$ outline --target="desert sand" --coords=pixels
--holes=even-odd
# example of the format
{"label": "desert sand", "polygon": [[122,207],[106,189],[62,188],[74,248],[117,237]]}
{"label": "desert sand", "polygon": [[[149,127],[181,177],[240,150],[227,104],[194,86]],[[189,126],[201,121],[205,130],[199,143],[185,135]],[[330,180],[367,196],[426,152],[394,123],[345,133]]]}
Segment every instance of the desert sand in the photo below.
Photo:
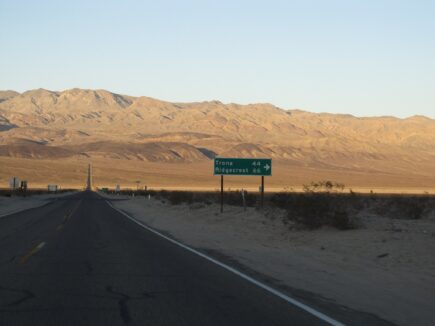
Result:
{"label": "desert sand", "polygon": [[0,196],[0,218],[5,216],[26,210],[42,206],[47,204],[52,201],[62,197],[71,195],[73,192],[65,192],[63,193],[51,194],[47,194],[33,195],[25,197],[19,196],[8,197]]}
{"label": "desert sand", "polygon": [[[113,189],[118,183],[122,189],[136,189],[138,185],[135,181],[141,181],[138,186],[142,188],[146,186],[150,189],[161,189],[211,191],[221,188],[219,177],[212,174],[213,162],[210,160],[198,162],[168,163],[157,162],[127,161],[115,159],[92,159],[94,187],[107,187]],[[330,180],[345,184],[347,191],[384,193],[435,193],[435,175],[429,176],[422,174],[411,174],[403,175],[394,173],[378,172],[366,173],[349,170],[315,168],[292,165],[285,161],[273,161],[273,176],[265,178],[265,191],[270,192],[288,190],[302,190],[302,186],[313,181]],[[64,188],[83,189],[86,183],[87,168],[89,161],[85,159],[76,160],[68,159],[59,159],[55,160],[0,157],[0,188],[8,188],[10,176],[17,176],[22,180],[27,180],[31,188],[46,188],[48,184],[58,184]],[[260,177],[232,177],[225,177],[225,190],[246,189],[252,191],[257,191],[260,184]]]}

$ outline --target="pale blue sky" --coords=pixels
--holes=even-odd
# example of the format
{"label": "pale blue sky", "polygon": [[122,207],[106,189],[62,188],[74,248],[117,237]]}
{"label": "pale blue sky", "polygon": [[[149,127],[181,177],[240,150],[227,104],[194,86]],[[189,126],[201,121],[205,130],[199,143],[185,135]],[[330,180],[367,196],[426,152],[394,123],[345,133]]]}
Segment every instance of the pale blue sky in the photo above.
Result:
{"label": "pale blue sky", "polygon": [[131,95],[144,95],[172,101],[191,101],[214,100],[242,103],[269,102],[283,108],[297,108],[317,112],[351,113],[358,116],[391,115],[402,117],[419,114],[435,117],[435,0],[380,0],[222,1],[194,0],[184,1],[120,1],[0,0],[0,89],[12,89],[22,91],[39,87],[56,90],[76,87],[87,88],[100,88]]}

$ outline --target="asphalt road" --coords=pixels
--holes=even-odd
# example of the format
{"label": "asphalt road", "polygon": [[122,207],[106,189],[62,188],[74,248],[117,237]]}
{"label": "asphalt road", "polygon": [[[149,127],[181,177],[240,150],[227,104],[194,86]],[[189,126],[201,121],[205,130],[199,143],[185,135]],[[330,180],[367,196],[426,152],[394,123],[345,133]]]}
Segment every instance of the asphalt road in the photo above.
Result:
{"label": "asphalt road", "polygon": [[239,325],[328,325],[324,321],[226,270],[144,229],[112,208],[95,193],[85,192],[57,200],[49,205],[8,216],[0,219],[0,325],[65,325]]}

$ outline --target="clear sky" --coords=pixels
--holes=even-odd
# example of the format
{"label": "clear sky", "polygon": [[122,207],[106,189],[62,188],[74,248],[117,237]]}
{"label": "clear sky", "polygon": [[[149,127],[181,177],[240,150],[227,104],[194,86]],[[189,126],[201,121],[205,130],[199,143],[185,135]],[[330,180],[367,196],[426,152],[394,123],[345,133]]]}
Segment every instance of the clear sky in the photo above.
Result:
{"label": "clear sky", "polygon": [[191,101],[214,100],[242,103],[269,102],[286,109],[297,108],[317,112],[350,113],[358,116],[391,115],[402,117],[419,114],[435,117],[435,0],[301,0],[297,1],[189,0],[182,1],[84,0],[65,1],[53,0],[0,0],[0,89],[28,90],[40,87],[55,90],[77,87],[105,89],[129,95],[144,95],[172,101]]}

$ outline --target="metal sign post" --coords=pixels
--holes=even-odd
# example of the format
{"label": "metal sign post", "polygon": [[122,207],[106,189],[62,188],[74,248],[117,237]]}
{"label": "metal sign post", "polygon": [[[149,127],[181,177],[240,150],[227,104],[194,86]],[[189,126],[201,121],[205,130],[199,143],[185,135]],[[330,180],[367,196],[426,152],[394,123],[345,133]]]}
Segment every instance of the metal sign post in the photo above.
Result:
{"label": "metal sign post", "polygon": [[11,195],[15,195],[20,186],[21,181],[20,180],[18,177],[12,177],[9,182],[11,191]]}
{"label": "metal sign post", "polygon": [[261,187],[260,191],[261,201],[261,208],[263,208],[264,202],[264,176],[272,176],[272,160],[263,158],[222,158],[218,157],[214,159],[214,175],[221,175],[221,214],[223,211],[223,195],[224,197],[223,179],[224,175],[253,176],[261,176]]}
{"label": "metal sign post", "polygon": [[223,209],[224,197],[223,199],[224,193],[224,177],[225,176],[221,175],[221,210],[220,208],[221,213],[223,213]]}
{"label": "metal sign post", "polygon": [[261,208],[263,208],[264,204],[264,176],[261,176]]}

